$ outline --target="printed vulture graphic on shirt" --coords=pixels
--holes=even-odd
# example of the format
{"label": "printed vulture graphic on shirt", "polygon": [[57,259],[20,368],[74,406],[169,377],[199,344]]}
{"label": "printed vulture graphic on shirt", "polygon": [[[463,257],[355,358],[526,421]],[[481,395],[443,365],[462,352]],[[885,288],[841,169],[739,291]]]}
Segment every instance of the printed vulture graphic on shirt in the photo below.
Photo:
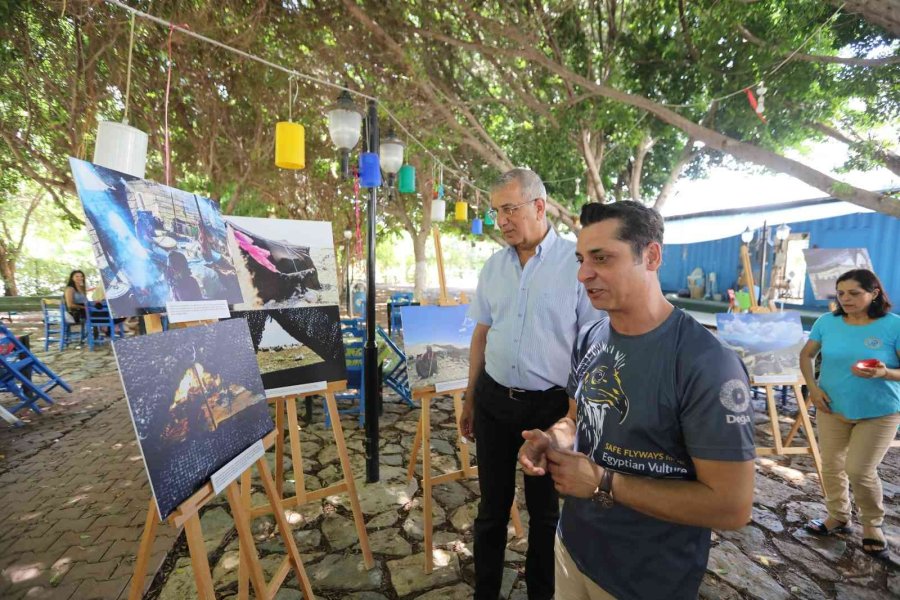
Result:
{"label": "printed vulture graphic on shirt", "polygon": [[591,346],[580,363],[576,372],[578,387],[576,392],[577,414],[577,450],[591,456],[595,462],[617,471],[659,477],[673,477],[682,478],[691,472],[684,460],[678,459],[663,451],[640,448],[630,434],[631,429],[628,419],[633,409],[622,383],[622,372],[627,367],[628,356],[607,342],[600,342]]}

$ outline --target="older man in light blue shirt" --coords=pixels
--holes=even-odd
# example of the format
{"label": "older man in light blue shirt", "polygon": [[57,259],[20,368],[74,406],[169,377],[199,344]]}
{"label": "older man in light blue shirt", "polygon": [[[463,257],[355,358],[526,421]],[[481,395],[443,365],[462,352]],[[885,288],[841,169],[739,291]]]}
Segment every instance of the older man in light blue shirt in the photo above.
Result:
{"label": "older man in light blue shirt", "polygon": [[[566,389],[572,349],[580,326],[598,319],[603,314],[593,308],[578,280],[574,243],[563,239],[548,225],[546,217],[546,191],[539,177],[528,169],[513,169],[502,176],[491,192],[492,211],[508,247],[495,253],[486,263],[480,275],[475,299],[470,306],[470,315],[477,323],[471,342],[469,381],[460,425],[463,435],[476,439],[481,499],[475,525],[475,600],[497,600],[501,585],[509,515],[515,491],[515,468],[523,430],[548,427],[567,414],[569,403]],[[526,577],[529,600],[549,600],[554,594],[554,543],[558,515],[558,497],[550,476],[525,478],[525,497],[530,519]]]}

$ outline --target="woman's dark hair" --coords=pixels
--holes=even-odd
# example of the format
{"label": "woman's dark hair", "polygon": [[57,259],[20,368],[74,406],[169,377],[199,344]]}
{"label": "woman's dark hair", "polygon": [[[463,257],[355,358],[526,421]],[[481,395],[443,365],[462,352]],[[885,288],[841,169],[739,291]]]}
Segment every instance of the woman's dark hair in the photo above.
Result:
{"label": "woman's dark hair", "polygon": [[[836,286],[842,282],[850,280],[857,282],[864,290],[870,293],[877,292],[876,296],[868,307],[867,312],[869,317],[874,319],[884,317],[890,310],[892,305],[879,278],[871,271],[867,269],[854,269],[844,273],[836,280]],[[837,316],[847,315],[838,301],[838,305],[833,314]]]}
{"label": "woman's dark hair", "polygon": [[618,219],[620,223],[617,233],[617,239],[630,244],[635,258],[639,261],[645,247],[653,241],[663,245],[664,223],[659,212],[638,202],[630,201],[622,201],[606,204],[593,202],[582,205],[580,221],[582,227],[610,219]]}
{"label": "woman's dark hair", "polygon": [[86,279],[84,272],[80,270],[73,270],[70,274],[67,282],[66,287],[71,287],[77,290],[78,289],[74,281],[74,275],[81,273],[82,277]]}

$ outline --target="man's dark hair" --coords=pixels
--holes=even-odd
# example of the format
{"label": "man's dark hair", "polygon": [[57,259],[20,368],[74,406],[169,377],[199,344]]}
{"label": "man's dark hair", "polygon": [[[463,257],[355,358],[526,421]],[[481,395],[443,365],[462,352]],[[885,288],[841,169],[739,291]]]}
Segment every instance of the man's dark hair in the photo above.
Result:
{"label": "man's dark hair", "polygon": [[658,211],[635,201],[622,201],[606,204],[593,202],[583,205],[580,217],[580,222],[582,227],[612,219],[617,219],[620,223],[617,233],[617,239],[630,244],[635,258],[640,259],[643,251],[649,243],[656,242],[663,245],[664,225],[663,219]]}
{"label": "man's dark hair", "polygon": [[[877,296],[873,300],[867,308],[867,313],[870,318],[875,319],[883,317],[890,311],[892,304],[889,299],[879,278],[871,271],[867,269],[855,269],[843,273],[836,281],[836,285],[842,282],[850,280],[857,282],[865,291],[870,293],[877,292]],[[837,316],[842,316],[847,314],[839,303],[833,314]]]}

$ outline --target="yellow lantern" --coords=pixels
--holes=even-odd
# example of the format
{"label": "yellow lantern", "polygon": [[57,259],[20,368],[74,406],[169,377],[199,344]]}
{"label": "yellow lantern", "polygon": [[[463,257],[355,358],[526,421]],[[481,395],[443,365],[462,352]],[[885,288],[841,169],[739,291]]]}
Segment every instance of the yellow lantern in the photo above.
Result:
{"label": "yellow lantern", "polygon": [[277,167],[287,169],[303,169],[305,165],[305,131],[303,126],[297,123],[281,121],[276,124],[275,163]]}
{"label": "yellow lantern", "polygon": [[468,206],[466,202],[462,201],[457,201],[455,204],[455,220],[460,221],[467,221],[468,213]]}

